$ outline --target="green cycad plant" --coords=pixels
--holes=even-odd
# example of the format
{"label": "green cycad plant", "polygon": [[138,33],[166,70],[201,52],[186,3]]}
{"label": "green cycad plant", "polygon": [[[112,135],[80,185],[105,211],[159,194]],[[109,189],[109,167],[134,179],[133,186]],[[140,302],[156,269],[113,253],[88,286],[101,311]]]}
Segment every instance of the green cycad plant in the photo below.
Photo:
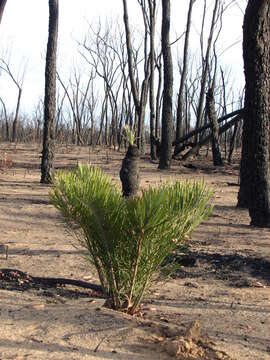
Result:
{"label": "green cycad plant", "polygon": [[58,172],[54,179],[54,188],[50,195],[51,201],[62,213],[66,223],[77,236],[81,245],[87,249],[88,259],[95,265],[108,305],[112,308],[134,314],[138,308],[145,291],[159,272],[163,261],[166,256],[185,244],[187,236],[202,221],[208,217],[212,209],[208,204],[213,192],[202,183],[188,182],[163,185],[157,189],[151,188],[142,191],[141,196],[126,199],[112,182],[109,177],[98,168],[80,164],[76,170],[68,172]]}

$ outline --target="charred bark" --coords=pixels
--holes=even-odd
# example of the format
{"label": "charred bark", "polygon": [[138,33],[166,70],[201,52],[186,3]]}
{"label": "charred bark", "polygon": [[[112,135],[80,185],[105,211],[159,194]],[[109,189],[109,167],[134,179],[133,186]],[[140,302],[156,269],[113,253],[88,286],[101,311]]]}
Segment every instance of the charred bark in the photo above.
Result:
{"label": "charred bark", "polygon": [[[184,94],[184,88],[186,80],[187,73],[188,59],[188,54],[189,42],[191,23],[193,6],[196,0],[190,0],[186,27],[185,41],[184,45],[183,62],[183,66],[180,83],[178,97],[177,113],[176,126],[176,142],[180,139],[183,133],[183,116]],[[174,150],[174,154],[175,156],[178,152],[181,146],[180,145],[176,145]]]}
{"label": "charred bark", "polygon": [[139,188],[139,151],[136,145],[129,145],[127,152],[124,159],[123,158],[122,166],[120,172],[120,179],[122,183],[122,192],[124,197],[131,197],[136,196]]}
{"label": "charred bark", "polygon": [[58,27],[58,0],[49,0],[49,29],[46,58],[45,77],[45,87],[44,110],[44,118],[43,141],[43,146],[41,168],[41,183],[51,183],[52,179],[52,174],[54,157],[55,143],[55,122],[56,100],[56,63],[57,49]]}
{"label": "charred bark", "polygon": [[[212,139],[212,135],[209,135],[199,141],[199,143],[195,143],[191,150],[190,150],[183,156],[182,160],[187,160],[191,155],[195,155],[201,147],[205,145]],[[223,125],[223,126],[219,128],[219,135],[223,134],[226,131],[233,126],[242,119],[242,115],[241,114],[235,117],[227,123]]]}
{"label": "charred bark", "polygon": [[206,112],[208,117],[211,124],[212,136],[212,148],[213,162],[214,166],[224,166],[223,162],[220,149],[219,142],[219,127],[215,108],[213,90],[214,89],[210,88],[209,89],[206,95]]}
{"label": "charred bark", "polygon": [[159,169],[170,169],[171,162],[172,142],[172,106],[173,84],[173,67],[171,51],[170,42],[170,0],[162,0],[162,45],[163,65],[164,63],[163,70],[164,84],[163,97],[162,120],[162,126],[161,149],[159,161]]}
{"label": "charred bark", "polygon": [[243,53],[246,84],[244,121],[243,146],[241,169],[241,180],[240,187],[239,200],[243,200],[248,207],[251,220],[251,225],[261,227],[270,227],[270,196],[269,139],[270,94],[270,5],[269,0],[249,0],[245,14],[243,30]]}
{"label": "charred bark", "polygon": [[4,11],[7,1],[8,0],[0,0],[0,23],[1,23]]}

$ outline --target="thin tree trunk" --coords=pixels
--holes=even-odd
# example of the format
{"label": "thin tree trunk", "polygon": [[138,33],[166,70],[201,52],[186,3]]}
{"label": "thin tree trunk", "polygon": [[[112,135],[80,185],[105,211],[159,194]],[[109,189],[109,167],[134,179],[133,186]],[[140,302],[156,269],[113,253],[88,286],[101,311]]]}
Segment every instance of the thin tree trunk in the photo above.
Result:
{"label": "thin tree trunk", "polygon": [[[179,140],[183,133],[183,115],[184,93],[184,88],[187,74],[188,56],[189,40],[191,24],[192,12],[193,6],[196,0],[190,0],[187,20],[186,29],[184,48],[183,61],[183,67],[182,71],[180,84],[178,96],[177,115],[176,122],[176,134],[175,141]],[[180,148],[176,144],[174,152],[174,156],[176,154],[178,149]]]}
{"label": "thin tree trunk", "polygon": [[170,40],[170,0],[162,0],[162,40],[161,38],[162,45],[163,65],[164,63],[163,70],[164,84],[163,97],[162,120],[162,132],[161,147],[159,163],[159,169],[170,169],[171,162],[172,142],[172,106],[173,84],[173,67],[171,51]]}
{"label": "thin tree trunk", "polygon": [[7,1],[8,0],[0,0],[0,23],[1,23],[4,11]]}
{"label": "thin tree trunk", "polygon": [[230,145],[228,157],[228,162],[230,165],[232,161],[232,157],[233,153],[236,143],[236,137],[239,126],[239,123],[235,124],[234,128],[233,133],[230,140]]}
{"label": "thin tree trunk", "polygon": [[46,58],[45,77],[45,87],[44,110],[44,118],[43,141],[43,146],[41,168],[41,183],[51,183],[54,158],[55,144],[55,122],[56,100],[56,65],[57,49],[58,27],[59,9],[58,4],[58,0],[49,0],[49,29]]}
{"label": "thin tree trunk", "polygon": [[[209,34],[205,59],[203,59],[202,69],[201,86],[200,91],[199,102],[197,112],[196,128],[200,127],[202,123],[204,105],[205,95],[205,90],[207,81],[207,77],[209,69],[210,56],[213,38],[215,28],[216,20],[218,9],[219,1],[221,0],[215,0],[215,3],[211,22],[211,26]],[[197,135],[195,141],[197,142],[198,140]]]}
{"label": "thin tree trunk", "polygon": [[19,87],[19,89],[17,101],[15,116],[13,123],[12,130],[12,142],[16,142],[17,138],[17,131],[18,121],[20,105],[21,98],[22,92],[22,88]]}
{"label": "thin tree trunk", "polygon": [[6,126],[6,131],[5,140],[8,141],[9,141],[9,125],[8,120],[6,107],[4,102],[0,96],[0,102],[2,103],[4,114]]}
{"label": "thin tree trunk", "polygon": [[212,132],[212,148],[213,162],[214,166],[223,166],[223,162],[220,149],[219,142],[219,127],[215,108],[213,90],[214,89],[210,88],[209,89],[206,96],[206,112],[208,117],[211,124]]}
{"label": "thin tree trunk", "polygon": [[150,155],[152,160],[156,160],[157,157],[156,152],[155,138],[154,140],[155,120],[156,116],[155,111],[155,102],[154,83],[155,73],[154,75],[155,67],[155,40],[154,42],[155,36],[155,20],[156,4],[156,0],[148,0],[150,23],[150,89],[149,93],[150,113]]}

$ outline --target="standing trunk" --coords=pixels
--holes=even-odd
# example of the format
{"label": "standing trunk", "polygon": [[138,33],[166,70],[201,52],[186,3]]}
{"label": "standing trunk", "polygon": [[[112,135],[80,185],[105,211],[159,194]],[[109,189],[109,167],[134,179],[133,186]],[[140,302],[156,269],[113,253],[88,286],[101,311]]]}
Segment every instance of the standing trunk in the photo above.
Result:
{"label": "standing trunk", "polygon": [[46,58],[45,79],[45,87],[44,110],[44,118],[43,141],[43,146],[41,168],[41,183],[51,183],[52,179],[52,173],[54,157],[55,143],[54,145],[55,137],[55,121],[56,99],[56,64],[57,48],[58,26],[58,0],[49,0],[49,29]]}
{"label": "standing trunk", "polygon": [[164,63],[163,70],[164,84],[163,97],[162,120],[162,130],[161,149],[159,163],[159,169],[170,169],[171,162],[172,140],[172,106],[173,84],[173,68],[171,51],[170,42],[170,0],[162,0],[162,43],[163,65]]}
{"label": "standing trunk", "polygon": [[236,136],[238,131],[239,125],[239,123],[237,123],[234,127],[233,133],[230,140],[230,145],[228,159],[228,163],[231,164],[232,162],[232,157],[234,149],[236,145]]}
{"label": "standing trunk", "polygon": [[16,142],[17,138],[17,131],[18,121],[20,105],[22,90],[22,89],[20,86],[19,89],[17,101],[15,116],[13,123],[12,132],[12,142]]}
{"label": "standing trunk", "polygon": [[223,166],[223,160],[222,160],[220,148],[219,143],[219,127],[216,113],[215,108],[213,92],[213,88],[209,88],[209,89],[206,96],[206,112],[208,117],[211,124],[212,136],[212,148],[213,162],[214,166]]}
{"label": "standing trunk", "polygon": [[160,110],[161,106],[162,88],[162,68],[163,70],[162,64],[161,53],[156,60],[156,66],[158,70],[158,81],[156,97],[156,114],[155,133],[155,137],[156,139],[160,138]]}
{"label": "standing trunk", "polygon": [[[218,12],[218,7],[220,3],[220,1],[219,0],[215,0],[210,30],[208,38],[207,47],[205,57],[202,55],[202,71],[200,91],[198,107],[197,106],[197,111],[196,128],[199,128],[202,124],[204,106],[205,96],[205,90],[207,81],[207,77],[209,72],[210,58],[213,39]],[[198,140],[198,136],[196,134],[195,138],[195,142],[199,141]],[[204,22],[204,17],[203,20],[202,31],[203,33]],[[203,38],[203,34],[202,32],[201,34],[201,38]],[[202,48],[202,52],[203,52],[203,46]],[[204,16],[205,18],[205,14],[204,12]]]}
{"label": "standing trunk", "polygon": [[[184,93],[184,89],[187,73],[188,50],[189,46],[189,40],[191,24],[192,12],[193,6],[196,0],[190,0],[188,14],[186,29],[184,48],[183,61],[183,67],[182,71],[180,84],[178,98],[177,110],[176,127],[176,136],[175,141],[179,140],[183,134],[183,115]],[[175,156],[178,152],[180,145],[176,145],[174,154]]]}
{"label": "standing trunk", "polygon": [[4,115],[6,126],[6,130],[5,141],[9,141],[9,125],[8,120],[6,107],[4,102],[0,96],[0,101],[2,105],[3,109]]}
{"label": "standing trunk", "polygon": [[145,13],[145,2],[139,2],[142,7],[144,24],[144,79],[143,79],[140,91],[139,90],[139,85],[135,78],[135,64],[134,53],[132,45],[131,37],[127,4],[127,0],[123,0],[123,15],[125,30],[126,38],[126,42],[128,65],[128,70],[132,96],[135,108],[135,116],[137,127],[137,144],[140,151],[142,155],[144,152],[144,141],[145,113],[148,94],[150,72],[149,59],[147,52],[147,38],[148,36],[147,21]]}
{"label": "standing trunk", "polygon": [[132,145],[130,144],[124,159],[123,158],[122,166],[120,172],[120,179],[122,183],[122,188],[123,196],[126,197],[131,197],[136,196],[139,188],[139,151],[136,145]]}
{"label": "standing trunk", "polygon": [[244,157],[241,163],[241,184],[243,187],[243,176],[248,175],[246,186],[245,199],[248,206],[251,219],[251,225],[262,227],[270,227],[270,190],[269,147],[269,127],[270,105],[270,5],[269,0],[249,0],[246,10],[243,29],[243,53],[246,84],[244,124],[243,145],[243,153]]}
{"label": "standing trunk", "polygon": [[4,11],[7,1],[8,0],[0,0],[0,23],[1,23]]}
{"label": "standing trunk", "polygon": [[154,81],[155,73],[154,75],[155,67],[155,47],[154,43],[155,43],[154,39],[155,33],[155,19],[156,5],[156,1],[148,0],[150,16],[150,86],[149,93],[150,115],[150,153],[152,161],[157,159],[156,151],[156,147],[154,139],[155,135],[154,133],[155,125],[155,106]]}

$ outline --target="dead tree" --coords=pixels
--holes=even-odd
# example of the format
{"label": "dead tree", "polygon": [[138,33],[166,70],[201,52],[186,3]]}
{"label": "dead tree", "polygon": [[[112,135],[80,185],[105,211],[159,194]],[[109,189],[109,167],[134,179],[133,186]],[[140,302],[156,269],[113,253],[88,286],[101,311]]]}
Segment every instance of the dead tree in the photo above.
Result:
{"label": "dead tree", "polygon": [[248,206],[251,219],[251,225],[261,227],[270,227],[270,182],[269,149],[270,144],[269,133],[270,101],[270,4],[268,0],[249,0],[245,13],[243,29],[243,55],[246,85],[245,98],[244,126],[243,133],[243,145],[241,165],[239,202]]}
{"label": "dead tree", "polygon": [[[114,35],[112,26],[108,23],[103,30],[100,23],[97,28],[90,26],[88,35],[81,44],[81,48],[80,53],[89,65],[102,80],[104,84],[104,99],[107,98],[106,103],[108,105],[104,112],[105,120],[105,130],[106,134],[105,139],[109,138],[109,143],[115,148],[119,137],[116,135],[120,133],[119,124],[121,127],[121,120],[120,116],[121,112],[119,105],[119,97],[124,93],[123,85],[127,76],[125,73],[125,69],[127,61],[126,57],[126,53],[123,52],[123,33],[119,31],[119,25],[115,31],[115,35]],[[109,114],[111,118],[111,121],[109,125]],[[109,131],[109,126],[112,131]]]}
{"label": "dead tree", "polygon": [[236,123],[233,130],[233,133],[230,140],[230,144],[228,158],[228,163],[231,164],[232,162],[232,157],[236,142],[236,137],[239,127],[239,123]]}
{"label": "dead tree", "polygon": [[147,22],[145,18],[145,2],[139,2],[143,9],[142,9],[144,25],[144,77],[141,84],[140,90],[139,91],[138,80],[136,83],[135,73],[135,69],[136,65],[134,57],[134,50],[132,44],[130,27],[128,11],[127,2],[126,0],[123,0],[123,15],[125,28],[126,40],[126,44],[128,60],[128,65],[129,77],[131,86],[131,90],[135,107],[135,111],[138,125],[137,138],[138,138],[137,143],[139,149],[142,154],[144,151],[144,126],[146,106],[148,94],[148,88],[150,73],[150,66],[149,55],[147,49],[147,41],[148,35]]}
{"label": "dead tree", "polygon": [[155,105],[155,52],[155,36],[156,14],[156,0],[148,0],[149,14],[149,21],[150,43],[150,71],[149,94],[150,116],[150,155],[152,160],[155,160],[157,158],[156,147],[154,139],[155,131],[155,122],[156,118]]}
{"label": "dead tree", "polygon": [[[189,5],[186,28],[184,47],[183,57],[183,61],[181,77],[178,96],[177,110],[176,123],[176,132],[175,141],[179,140],[183,133],[182,129],[183,125],[183,116],[184,94],[184,88],[186,80],[187,72],[188,60],[188,56],[189,42],[191,23],[193,6],[196,0],[190,0]],[[175,147],[174,154],[175,155],[179,149],[180,148],[176,145]]]}
{"label": "dead tree", "polygon": [[9,124],[8,119],[7,112],[6,108],[5,103],[1,97],[0,96],[0,101],[2,105],[4,114],[5,121],[6,125],[5,140],[8,141],[9,141]]}
{"label": "dead tree", "polygon": [[210,122],[211,126],[212,144],[212,148],[213,162],[214,166],[224,166],[223,162],[220,149],[219,142],[219,128],[215,107],[214,99],[213,88],[209,88],[209,89],[206,95],[206,112]]}
{"label": "dead tree", "polygon": [[4,11],[7,1],[8,0],[0,0],[0,23],[1,23]]}
{"label": "dead tree", "polygon": [[[182,157],[183,160],[187,160],[190,156],[195,155],[201,147],[207,144],[212,138],[212,133],[204,138],[202,138],[199,142],[194,144],[192,148]],[[233,126],[243,118],[242,114],[240,114],[236,116],[231,120],[219,128],[219,135],[223,134],[226,131]]]}
{"label": "dead tree", "polygon": [[91,85],[95,76],[94,70],[91,72],[85,84],[82,80],[82,75],[80,70],[74,68],[73,72],[69,80],[69,85],[65,85],[58,72],[57,73],[57,78],[61,85],[68,100],[68,101],[72,115],[72,118],[75,125],[75,141],[77,145],[84,145],[83,133],[84,127],[88,126],[88,122],[84,122],[86,116],[88,99],[90,92]]}
{"label": "dead tree", "polygon": [[1,59],[0,62],[0,67],[11,79],[13,83],[14,83],[18,90],[18,95],[16,105],[15,115],[13,120],[12,129],[11,141],[16,143],[17,137],[17,131],[19,115],[21,101],[22,91],[23,82],[24,78],[25,68],[24,69],[21,76],[18,75],[17,78],[14,76],[13,72],[10,67],[9,63],[7,62],[3,59]]}
{"label": "dead tree", "polygon": [[44,109],[43,145],[41,167],[41,183],[51,183],[54,158],[55,144],[55,122],[56,100],[56,69],[57,47],[58,30],[59,8],[58,0],[49,0],[49,25],[45,72],[45,86]]}
{"label": "dead tree", "polygon": [[163,68],[163,75],[164,81],[163,96],[162,119],[162,127],[161,148],[159,162],[159,169],[170,169],[171,162],[172,142],[172,107],[173,85],[173,67],[171,51],[170,38],[170,19],[171,15],[170,6],[170,0],[162,0],[162,28],[161,32],[162,36],[161,40],[162,44]]}
{"label": "dead tree", "polygon": [[[211,123],[207,123],[209,124],[206,124],[197,129],[191,131],[185,135],[180,138],[177,142],[175,141],[171,144],[174,146],[179,144],[181,148],[185,142],[189,140],[196,135],[197,135],[203,132],[211,127]],[[230,118],[234,117],[234,116],[243,114],[243,109],[240,109],[226,115],[222,117],[217,120],[218,124],[219,124]],[[180,154],[180,150],[178,150],[176,155]]]}
{"label": "dead tree", "polygon": [[[208,74],[209,70],[210,58],[212,45],[215,28],[217,21],[219,5],[220,5],[220,0],[215,0],[214,7],[212,15],[211,24],[209,33],[208,38],[206,51],[204,56],[203,42],[204,30],[206,10],[206,0],[205,0],[204,5],[203,17],[202,18],[201,36],[200,40],[201,40],[202,65],[202,71],[201,78],[200,91],[199,100],[196,113],[197,115],[196,124],[196,128],[199,128],[202,124],[203,113],[205,98],[205,92],[207,81]],[[197,143],[198,139],[196,135],[195,140]]]}

